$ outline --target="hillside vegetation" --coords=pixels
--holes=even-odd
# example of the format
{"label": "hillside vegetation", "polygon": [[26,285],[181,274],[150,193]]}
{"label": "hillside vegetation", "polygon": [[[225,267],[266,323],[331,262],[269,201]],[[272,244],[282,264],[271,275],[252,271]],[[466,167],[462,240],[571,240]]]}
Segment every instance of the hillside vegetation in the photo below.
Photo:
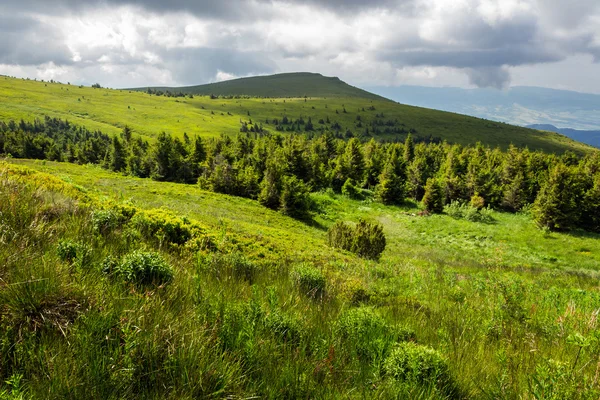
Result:
{"label": "hillside vegetation", "polygon": [[[357,89],[346,86],[352,95],[347,97],[273,98],[249,98],[233,96],[229,98],[191,95],[176,97],[160,96],[126,90],[113,90],[0,77],[0,96],[2,100],[0,119],[5,121],[22,119],[31,122],[36,118],[50,117],[64,119],[93,131],[99,130],[107,134],[117,134],[127,125],[144,138],[152,141],[163,131],[180,138],[186,133],[191,137],[198,135],[204,137],[238,134],[244,123],[252,127],[258,126],[262,132],[300,132],[316,135],[327,130],[340,137],[357,137],[367,140],[372,137],[383,140],[404,141],[410,131],[416,140],[440,141],[445,140],[451,143],[472,144],[479,141],[487,145],[507,148],[512,142],[515,146],[560,153],[570,150],[580,153],[589,151],[589,147],[555,133],[537,131],[460,115],[399,104],[386,100],[379,100],[357,95]],[[281,124],[285,117],[288,123]]]}
{"label": "hillside vegetation", "polygon": [[[398,208],[321,192],[311,195],[322,206],[315,225],[308,225],[261,207],[254,201],[206,192],[192,186],[120,176],[97,167],[26,160],[0,165],[0,205],[3,245],[0,249],[0,393],[6,398],[193,398],[197,397],[326,398],[548,398],[598,398],[600,388],[595,378],[600,348],[597,314],[600,246],[597,235],[548,233],[538,230],[527,215],[492,213],[494,224],[467,221],[444,215],[422,217],[413,203]],[[355,222],[365,217],[382,225],[388,245],[377,263],[328,247],[325,230],[337,221]]]}

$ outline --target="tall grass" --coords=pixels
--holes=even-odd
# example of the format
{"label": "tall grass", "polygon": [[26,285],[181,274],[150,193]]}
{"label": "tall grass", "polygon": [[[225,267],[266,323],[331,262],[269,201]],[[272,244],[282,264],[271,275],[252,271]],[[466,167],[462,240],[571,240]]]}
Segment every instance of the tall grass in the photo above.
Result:
{"label": "tall grass", "polygon": [[[575,274],[559,268],[520,269],[440,262],[445,250],[431,247],[429,257],[389,255],[399,249],[399,238],[382,217],[391,246],[378,263],[332,252],[320,258],[309,252],[305,259],[278,257],[278,251],[260,256],[243,245],[245,238],[237,230],[225,235],[207,221],[203,233],[212,235],[216,245],[204,248],[179,244],[161,244],[132,219],[98,227],[98,211],[108,203],[92,192],[70,197],[70,187],[27,185],[27,179],[36,180],[34,172],[22,178],[5,165],[0,174],[0,227],[0,398],[178,399],[183,398],[525,398],[597,398],[600,354],[597,278],[590,274]],[[106,270],[107,256],[116,263],[127,262],[135,252],[156,253],[173,274],[168,282],[151,280],[140,286]],[[497,225],[472,223],[443,216],[443,223],[474,224],[480,229],[502,228],[504,216],[495,214]],[[61,257],[57,249],[66,242],[76,245],[75,257]],[[306,240],[306,247],[325,240],[325,232]],[[419,223],[436,223],[438,217],[419,217]],[[77,249],[86,249],[85,262],[78,262]],[[271,243],[286,249],[287,240]],[[336,206],[331,204],[330,213],[342,212]],[[114,200],[114,209],[124,206]],[[136,212],[148,211],[137,205]]]}

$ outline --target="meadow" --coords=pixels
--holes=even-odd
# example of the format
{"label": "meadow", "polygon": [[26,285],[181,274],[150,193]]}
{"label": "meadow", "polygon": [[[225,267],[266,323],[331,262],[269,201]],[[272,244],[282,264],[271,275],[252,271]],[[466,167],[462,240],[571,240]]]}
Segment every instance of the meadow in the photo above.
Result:
{"label": "meadow", "polygon": [[210,136],[231,135],[239,132],[243,122],[259,123],[270,132],[275,132],[274,119],[281,120],[285,115],[291,122],[303,120],[303,124],[295,124],[294,130],[304,131],[306,122],[311,119],[315,132],[321,129],[336,130],[344,137],[349,131],[352,136],[365,137],[366,129],[373,134],[373,123],[377,121],[378,139],[404,141],[409,131],[418,140],[445,140],[450,143],[473,144],[478,141],[493,147],[498,146],[505,149],[512,143],[516,146],[559,153],[569,150],[579,153],[590,152],[590,147],[558,134],[533,130],[456,114],[399,104],[390,101],[351,95],[344,91],[343,96],[299,98],[212,98],[208,96],[166,97],[128,90],[118,90],[0,77],[0,96],[3,100],[0,110],[0,120],[32,120],[46,116],[68,120],[77,125],[109,134],[117,134],[127,125],[137,134],[151,141],[164,131],[176,137]]}
{"label": "meadow", "polygon": [[[557,399],[598,398],[600,366],[598,267],[600,259],[599,235],[578,231],[558,233],[539,230],[526,212],[511,214],[492,211],[489,223],[472,222],[444,215],[420,216],[421,204],[409,202],[402,206],[385,206],[367,199],[360,201],[329,192],[310,194],[318,207],[308,224],[261,207],[256,201],[203,191],[197,187],[122,176],[97,167],[29,160],[8,160],[0,165],[0,327],[0,381],[0,398],[408,398]],[[388,244],[379,261],[368,261],[327,246],[327,229],[338,220],[355,222],[362,217],[382,224]],[[160,284],[140,285],[111,268],[113,260],[124,260],[120,268],[139,251],[155,252],[169,265],[172,274]],[[170,243],[166,235],[149,234],[139,222],[163,212],[182,226],[196,226],[201,242]],[[105,215],[130,215],[133,208],[138,215],[114,225],[99,223]]]}

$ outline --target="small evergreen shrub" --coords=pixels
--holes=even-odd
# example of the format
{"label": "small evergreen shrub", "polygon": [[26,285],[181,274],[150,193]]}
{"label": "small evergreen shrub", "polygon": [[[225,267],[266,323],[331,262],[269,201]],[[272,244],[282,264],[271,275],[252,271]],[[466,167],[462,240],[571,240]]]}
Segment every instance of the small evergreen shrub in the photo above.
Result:
{"label": "small evergreen shrub", "polygon": [[397,381],[413,384],[434,385],[440,389],[447,390],[454,387],[454,382],[448,371],[448,366],[446,361],[436,350],[411,342],[404,342],[397,345],[390,353],[384,363],[384,370],[387,376]]}
{"label": "small evergreen shrub", "polygon": [[477,193],[476,193],[471,197],[470,202],[470,206],[478,210],[479,210],[483,209],[485,205],[485,201],[483,197],[482,197]]}
{"label": "small evergreen shrub", "polygon": [[428,178],[425,188],[425,192],[422,200],[426,210],[432,213],[440,213],[444,210],[443,201],[443,192],[439,181],[433,178]]}
{"label": "small evergreen shrub", "polygon": [[386,239],[383,232],[383,228],[380,224],[372,223],[360,219],[356,226],[352,227],[343,222],[338,222],[331,227],[328,232],[328,242],[331,247],[340,248],[354,253],[363,258],[377,260],[385,249],[386,245]]}
{"label": "small evergreen shrub", "polygon": [[131,283],[142,285],[150,285],[154,284],[159,285],[169,283],[173,278],[173,271],[164,259],[158,253],[150,252],[136,251],[125,256],[121,263],[114,268],[114,273],[125,281]]}
{"label": "small evergreen shrub", "polygon": [[297,286],[311,297],[319,297],[324,294],[326,287],[326,278],[320,270],[311,265],[303,264],[295,269],[292,273],[292,277]]}

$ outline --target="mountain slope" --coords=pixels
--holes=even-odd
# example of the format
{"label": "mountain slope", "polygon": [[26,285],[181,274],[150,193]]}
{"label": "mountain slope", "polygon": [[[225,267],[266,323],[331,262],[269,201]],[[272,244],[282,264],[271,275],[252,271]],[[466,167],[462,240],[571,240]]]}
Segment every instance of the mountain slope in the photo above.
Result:
{"label": "mountain slope", "polygon": [[[330,131],[344,137],[356,136],[367,141],[372,137],[382,140],[404,141],[409,132],[418,140],[444,140],[451,143],[472,144],[479,142],[494,147],[506,148],[511,144],[520,147],[559,153],[570,150],[580,153],[590,151],[590,147],[555,133],[538,131],[458,114],[399,104],[385,99],[360,97],[361,92],[349,86],[353,93],[345,97],[273,98],[222,98],[214,99],[204,96],[168,97],[133,91],[86,87],[3,77],[0,81],[0,97],[2,101],[0,120],[32,120],[46,116],[64,119],[92,130],[99,130],[109,134],[118,134],[126,124],[137,134],[151,141],[164,131],[177,137],[190,136],[218,136],[222,134],[237,135],[244,124],[261,125],[263,129],[273,133],[279,129],[284,133],[303,133],[307,131],[314,134]],[[312,124],[312,132],[307,124],[309,120]],[[289,124],[281,124],[285,117]]]}
{"label": "mountain slope", "polygon": [[[354,97],[377,100],[385,100],[382,97],[347,84],[336,77],[328,77],[315,73],[286,73],[273,75],[243,78],[201,85],[184,87],[154,87],[150,89],[179,93],[201,95],[234,96],[270,97],[277,98],[289,97],[293,98],[304,97]],[[132,90],[144,91],[148,88],[137,88]]]}

